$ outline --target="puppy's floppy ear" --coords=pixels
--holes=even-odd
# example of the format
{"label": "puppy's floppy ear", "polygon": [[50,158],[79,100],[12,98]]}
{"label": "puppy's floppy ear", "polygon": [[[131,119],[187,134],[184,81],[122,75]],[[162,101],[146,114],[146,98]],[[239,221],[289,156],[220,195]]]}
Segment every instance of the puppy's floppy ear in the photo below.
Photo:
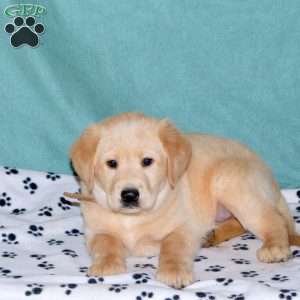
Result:
{"label": "puppy's floppy ear", "polygon": [[81,179],[85,184],[89,191],[92,189],[94,178],[94,163],[97,146],[99,142],[100,138],[100,124],[93,124],[85,130],[77,141],[73,145],[71,148],[70,155],[73,167]]}
{"label": "puppy's floppy ear", "polygon": [[173,189],[175,185],[187,168],[191,157],[192,152],[192,148],[190,143],[178,129],[167,120],[161,120],[159,123],[159,137],[166,152],[168,156],[168,168],[167,172],[169,183]]}

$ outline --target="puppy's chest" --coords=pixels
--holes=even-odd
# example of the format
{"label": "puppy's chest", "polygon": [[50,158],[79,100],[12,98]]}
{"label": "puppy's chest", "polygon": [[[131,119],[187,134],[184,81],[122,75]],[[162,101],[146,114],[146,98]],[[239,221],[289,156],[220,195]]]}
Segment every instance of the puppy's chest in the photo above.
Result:
{"label": "puppy's chest", "polygon": [[162,240],[162,235],[151,226],[146,226],[143,224],[136,223],[131,220],[121,222],[120,234],[120,238],[121,238],[130,255],[139,256],[149,256],[156,255],[159,253],[160,243],[161,238]]}
{"label": "puppy's chest", "polygon": [[[170,233],[182,223],[182,218],[178,217],[178,212],[177,208],[169,210],[167,214],[150,215],[142,217],[136,216],[128,216],[106,212],[97,205],[91,204],[86,205],[82,205],[82,210],[86,226],[89,233],[89,238],[101,233],[110,234],[119,238],[127,249],[129,254],[135,256],[148,256],[157,255],[159,252],[161,241]],[[180,216],[184,215],[181,211]]]}

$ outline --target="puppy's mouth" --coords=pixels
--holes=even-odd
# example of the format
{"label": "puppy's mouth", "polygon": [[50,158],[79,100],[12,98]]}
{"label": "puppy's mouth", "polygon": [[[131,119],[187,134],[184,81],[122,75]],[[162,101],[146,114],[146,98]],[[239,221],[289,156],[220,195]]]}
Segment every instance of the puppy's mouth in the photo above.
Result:
{"label": "puppy's mouth", "polygon": [[118,203],[117,207],[110,207],[113,212],[126,215],[131,215],[146,214],[150,212],[153,207],[153,205],[149,206],[151,207],[146,206],[146,208],[142,203],[142,198],[141,201],[136,205],[125,205],[121,203],[123,202],[119,200]]}
{"label": "puppy's mouth", "polygon": [[141,203],[141,199],[137,200],[138,201],[128,202],[124,201],[124,199],[120,199],[120,203],[121,205],[120,209],[120,213],[127,214],[136,214],[142,211]]}
{"label": "puppy's mouth", "polygon": [[129,215],[133,215],[138,214],[143,210],[139,207],[121,207],[119,211],[119,213]]}

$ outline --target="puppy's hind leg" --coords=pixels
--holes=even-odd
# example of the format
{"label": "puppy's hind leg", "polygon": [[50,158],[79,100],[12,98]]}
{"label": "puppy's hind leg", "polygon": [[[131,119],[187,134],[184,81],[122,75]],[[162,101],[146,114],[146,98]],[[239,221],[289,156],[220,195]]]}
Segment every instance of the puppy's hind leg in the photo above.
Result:
{"label": "puppy's hind leg", "polygon": [[257,165],[257,162],[251,162],[244,160],[230,160],[225,162],[218,170],[214,188],[215,196],[240,222],[245,228],[253,233],[263,241],[263,245],[257,252],[257,258],[261,261],[270,263],[284,261],[288,259],[290,255],[288,225],[285,219],[281,214],[276,206],[280,194],[268,170],[261,164]]}
{"label": "puppy's hind leg", "polygon": [[281,193],[280,196],[278,198],[278,202],[276,203],[276,207],[281,215],[282,215],[286,223],[288,229],[289,235],[293,235],[296,234],[295,231],[295,224],[292,216],[289,210],[286,199],[284,197]]}
{"label": "puppy's hind leg", "polygon": [[[263,213],[261,217],[262,223],[258,229],[256,233],[263,241],[263,245],[257,252],[257,257],[260,261],[269,263],[274,262],[278,262],[285,261],[289,258],[291,254],[289,244],[288,230],[284,221],[277,211],[271,208],[267,208],[267,212]],[[267,221],[262,222],[265,217]],[[254,234],[256,232],[253,230]]]}
{"label": "puppy's hind leg", "polygon": [[295,228],[295,224],[292,216],[290,212],[286,201],[283,195],[282,194],[276,206],[279,212],[283,217],[284,218],[287,225],[288,230],[289,234],[289,244],[292,245],[296,246],[300,246],[300,235],[296,232]]}

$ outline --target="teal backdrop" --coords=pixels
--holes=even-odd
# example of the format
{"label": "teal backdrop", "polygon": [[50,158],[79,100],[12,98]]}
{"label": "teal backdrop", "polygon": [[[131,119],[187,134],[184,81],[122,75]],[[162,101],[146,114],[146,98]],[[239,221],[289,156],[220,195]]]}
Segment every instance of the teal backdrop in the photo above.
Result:
{"label": "teal backdrop", "polygon": [[[151,0],[91,0],[11,1],[1,0],[0,35],[0,164],[22,168],[71,173],[67,150],[87,125],[110,115],[126,111],[142,111],[150,115],[172,119],[181,130],[205,132],[236,139],[247,144],[264,158],[273,170],[282,187],[300,187],[300,1],[254,0]],[[14,21],[3,13],[5,6],[16,3],[27,3],[40,4],[46,7],[48,14],[35,18],[45,26],[45,32],[41,34],[39,47],[33,48],[26,45],[14,49],[10,44],[10,35],[4,31],[5,25]]]}

